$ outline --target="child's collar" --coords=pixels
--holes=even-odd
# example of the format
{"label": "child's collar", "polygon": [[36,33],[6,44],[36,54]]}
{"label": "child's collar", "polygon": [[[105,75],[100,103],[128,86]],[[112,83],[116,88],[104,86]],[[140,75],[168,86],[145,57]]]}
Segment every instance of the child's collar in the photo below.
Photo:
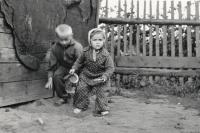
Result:
{"label": "child's collar", "polygon": [[67,45],[62,45],[58,40],[58,44],[61,46],[66,48],[70,46],[75,45],[75,41],[73,39],[71,40],[70,41]]}
{"label": "child's collar", "polygon": [[[100,53],[105,56],[109,56],[109,53],[104,47],[100,50],[99,54]],[[83,51],[85,52],[91,50],[92,50],[91,46],[86,46],[88,47],[85,47]]]}

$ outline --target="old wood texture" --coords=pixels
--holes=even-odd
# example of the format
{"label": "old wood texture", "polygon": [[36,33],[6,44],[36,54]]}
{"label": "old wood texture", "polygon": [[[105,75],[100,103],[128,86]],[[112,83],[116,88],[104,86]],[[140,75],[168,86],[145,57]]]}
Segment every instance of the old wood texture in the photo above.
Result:
{"label": "old wood texture", "polygon": [[200,22],[199,21],[189,20],[183,20],[185,21],[177,20],[173,20],[169,19],[167,20],[163,19],[165,20],[161,19],[151,19],[153,20],[145,19],[131,19],[133,20],[128,19],[114,18],[100,18],[100,20],[98,20],[102,23],[113,24],[147,24],[162,25],[189,25],[196,26],[200,25]]}
{"label": "old wood texture", "polygon": [[[24,102],[35,100],[43,98],[48,98],[53,96],[53,95],[52,91],[50,91],[44,88],[45,82],[46,82],[47,74],[46,67],[47,65],[44,61],[41,65],[39,70],[37,71],[32,71],[25,68],[19,61],[16,56],[13,41],[13,36],[11,33],[11,29],[4,22],[4,18],[1,17],[0,20],[0,73],[0,107],[19,103]],[[38,52],[42,52],[41,50]]]}
{"label": "old wood texture", "polygon": [[191,57],[159,57],[141,56],[136,56],[133,58],[129,56],[120,56],[115,58],[117,67],[127,67],[150,68],[200,68],[200,60],[199,58]]}
{"label": "old wood texture", "polygon": [[[137,24],[137,28],[136,39],[136,51],[138,57],[140,54],[140,26],[141,25]],[[137,18],[139,18],[139,1],[137,0]]]}
{"label": "old wood texture", "polygon": [[[32,0],[28,1],[24,0],[17,1],[11,0],[0,0],[1,4],[0,21],[0,107],[39,99],[53,97],[53,92],[44,88],[45,84],[47,81],[47,64],[44,57],[45,57],[47,51],[50,47],[50,42],[56,41],[54,30],[55,26],[61,23],[66,23],[72,26],[74,33],[75,38],[83,44],[83,46],[88,46],[87,37],[87,31],[96,26],[98,18],[97,15],[97,3],[93,1],[87,0],[83,2],[79,3],[73,3],[73,0],[71,1],[73,6],[69,6],[64,3],[61,4],[60,2],[66,2],[61,0],[56,1],[50,0],[38,1]],[[39,60],[40,66],[37,71],[33,71],[26,68],[27,67],[24,61],[30,61],[31,58],[27,57],[26,59],[27,55],[23,53],[25,51],[29,55]],[[53,16],[58,14],[62,16]],[[22,59],[22,54],[24,58]]]}
{"label": "old wood texture", "polygon": [[67,2],[64,0],[44,0],[40,1],[32,0],[26,1],[28,0],[22,0],[18,1],[14,0],[1,0],[1,11],[5,17],[5,21],[7,25],[11,28],[15,37],[14,43],[16,50],[17,57],[23,65],[32,70],[36,70],[39,68],[40,62],[43,58],[43,56],[39,57],[35,56],[36,55],[32,53],[39,52],[35,48],[36,44],[40,44],[40,47],[46,51],[48,50],[42,45],[56,40],[56,36],[54,30],[56,26],[62,23],[65,23],[71,26],[73,30],[75,38],[84,46],[88,46],[87,34],[90,29],[96,27],[97,25],[98,2],[93,0],[72,0]]}
{"label": "old wood texture", "polygon": [[[154,69],[154,73],[157,71],[157,74],[147,73],[142,77],[146,80],[148,75],[148,78],[151,83],[154,79],[159,80],[160,78],[165,79],[166,74],[162,73],[162,71],[176,74],[179,73],[179,80],[181,84],[187,81],[193,81],[194,77],[199,75],[200,63],[199,56],[200,58],[200,44],[199,27],[200,23],[199,18],[199,1],[192,2],[188,0],[188,2],[176,1],[150,1],[138,1],[129,1],[131,5],[128,5],[130,14],[129,13],[129,17],[121,17],[121,13],[127,13],[127,1],[122,1],[118,0],[118,16],[114,18],[115,17],[103,17],[99,19],[99,23],[105,23],[109,25],[113,25],[118,28],[118,44],[118,54],[115,54],[116,73],[122,75],[117,79],[124,80],[121,82],[128,82],[127,78],[132,76],[125,76],[133,73],[134,75],[135,70],[141,71],[145,68],[146,71]],[[132,47],[131,43],[135,43],[136,49],[134,55],[132,52],[134,51],[134,47]],[[153,11],[152,6],[152,2],[156,2],[156,7]],[[125,7],[123,10],[121,7],[121,3],[123,3]],[[135,11],[133,14],[133,7]],[[193,9],[195,9],[195,15]],[[143,10],[141,13],[141,9]],[[130,28],[130,30],[126,29]]]}

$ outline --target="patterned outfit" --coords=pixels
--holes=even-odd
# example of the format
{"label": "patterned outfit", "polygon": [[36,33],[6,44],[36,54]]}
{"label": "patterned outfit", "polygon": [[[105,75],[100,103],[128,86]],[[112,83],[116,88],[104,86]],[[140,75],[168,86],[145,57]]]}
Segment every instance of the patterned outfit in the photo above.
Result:
{"label": "patterned outfit", "polygon": [[107,99],[104,93],[104,89],[107,85],[108,81],[104,82],[95,82],[94,79],[101,78],[102,76],[106,76],[107,78],[108,79],[114,71],[114,65],[113,61],[108,52],[105,48],[102,48],[96,55],[96,61],[93,60],[93,49],[90,47],[86,47],[88,48],[85,48],[82,54],[77,60],[72,68],[73,69],[77,70],[81,69],[80,78],[80,80],[74,96],[74,106],[77,108],[84,110],[88,108],[89,102],[89,96],[92,91],[96,94],[96,98],[95,109],[97,111],[104,111],[108,110],[107,105]]}
{"label": "patterned outfit", "polygon": [[57,94],[60,98],[66,99],[68,95],[67,94],[65,90],[65,83],[63,78],[67,75],[72,66],[78,57],[81,55],[82,51],[82,45],[77,42],[74,40],[73,40],[66,46],[64,46],[59,43],[55,43],[50,50],[49,66],[48,71],[48,77],[52,77],[53,79],[53,87]]}

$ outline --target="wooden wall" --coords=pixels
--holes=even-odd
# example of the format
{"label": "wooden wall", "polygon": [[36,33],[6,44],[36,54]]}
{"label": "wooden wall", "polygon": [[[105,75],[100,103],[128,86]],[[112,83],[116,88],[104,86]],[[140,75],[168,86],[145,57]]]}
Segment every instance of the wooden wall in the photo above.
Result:
{"label": "wooden wall", "polygon": [[46,68],[46,63],[43,63],[40,68],[37,72],[27,70],[27,69],[23,67],[17,59],[15,54],[15,50],[13,46],[13,38],[11,30],[6,25],[2,14],[0,14],[0,107],[18,103],[30,101],[42,98],[47,98],[52,96],[52,92],[45,89],[44,86],[46,81],[47,75]]}

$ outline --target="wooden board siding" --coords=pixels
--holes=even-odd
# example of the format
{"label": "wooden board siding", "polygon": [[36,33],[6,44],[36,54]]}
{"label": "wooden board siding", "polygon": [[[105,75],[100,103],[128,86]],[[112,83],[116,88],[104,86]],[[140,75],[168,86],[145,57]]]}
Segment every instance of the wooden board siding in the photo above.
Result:
{"label": "wooden board siding", "polygon": [[[13,46],[13,37],[11,33],[11,30],[6,26],[2,15],[0,15],[0,107],[19,103],[24,102],[35,100],[43,98],[47,98],[52,97],[52,92],[44,88],[44,87],[46,81],[47,75],[46,69],[47,63],[42,63],[40,69],[37,71],[32,71],[28,70],[21,65],[21,64],[16,57],[15,52],[15,50]],[[42,50],[38,52],[38,56],[46,54]],[[47,47],[49,46],[44,46]]]}

